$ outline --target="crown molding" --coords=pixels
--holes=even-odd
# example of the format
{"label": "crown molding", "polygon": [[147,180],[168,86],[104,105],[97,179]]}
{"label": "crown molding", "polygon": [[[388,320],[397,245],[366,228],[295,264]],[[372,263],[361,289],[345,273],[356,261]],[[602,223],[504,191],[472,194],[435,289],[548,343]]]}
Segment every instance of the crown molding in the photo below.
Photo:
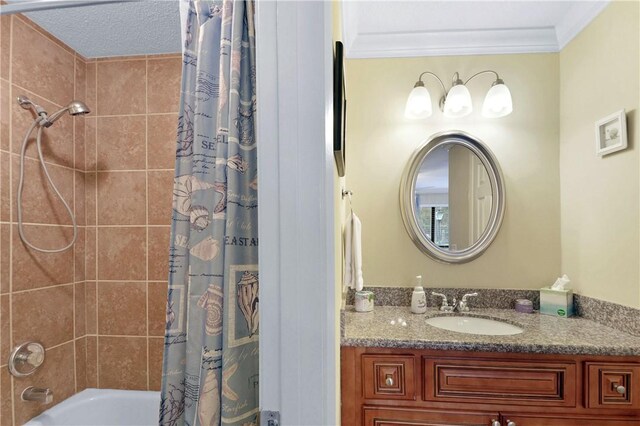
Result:
{"label": "crown molding", "polygon": [[379,34],[356,34],[350,33],[351,39],[346,39],[346,57],[351,58],[373,58],[466,55],[531,53],[552,52],[558,52],[556,33],[553,28],[538,28],[534,29],[481,30],[434,32]]}
{"label": "crown molding", "polygon": [[358,2],[342,2],[343,36],[346,58],[381,58],[468,55],[536,53],[558,52],[581,31],[609,4],[610,0],[583,1],[574,5],[560,22],[556,26],[527,28],[497,29],[475,29],[448,31],[393,32],[363,32],[358,30],[357,7]]}

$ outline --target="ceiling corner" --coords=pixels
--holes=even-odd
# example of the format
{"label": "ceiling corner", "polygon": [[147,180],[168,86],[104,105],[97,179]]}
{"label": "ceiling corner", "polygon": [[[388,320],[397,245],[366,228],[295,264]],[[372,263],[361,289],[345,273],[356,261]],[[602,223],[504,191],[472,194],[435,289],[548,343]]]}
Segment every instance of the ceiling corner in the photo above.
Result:
{"label": "ceiling corner", "polygon": [[559,50],[562,49],[585,28],[589,25],[589,23],[605,9],[609,4],[611,0],[600,0],[596,1],[586,1],[581,4],[577,4],[572,7],[565,16],[556,26],[556,33]]}

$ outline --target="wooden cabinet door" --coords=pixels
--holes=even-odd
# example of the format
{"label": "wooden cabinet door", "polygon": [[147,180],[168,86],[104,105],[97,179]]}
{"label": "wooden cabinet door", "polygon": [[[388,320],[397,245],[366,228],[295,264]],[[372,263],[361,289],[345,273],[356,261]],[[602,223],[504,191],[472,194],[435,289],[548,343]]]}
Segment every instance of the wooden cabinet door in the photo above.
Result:
{"label": "wooden cabinet door", "polygon": [[636,426],[640,425],[640,418],[607,417],[601,416],[594,417],[573,415],[555,414],[523,415],[502,413],[502,425],[505,426]]}
{"label": "wooden cabinet door", "polygon": [[416,400],[415,374],[415,358],[410,355],[406,356],[402,355],[395,356],[369,355],[362,356],[362,377],[364,396],[365,399],[383,399]]}
{"label": "wooden cabinet door", "polygon": [[400,408],[392,409],[366,406],[363,408],[364,426],[492,426],[499,418],[498,413],[484,413],[472,412],[428,410],[418,409],[404,409]]}

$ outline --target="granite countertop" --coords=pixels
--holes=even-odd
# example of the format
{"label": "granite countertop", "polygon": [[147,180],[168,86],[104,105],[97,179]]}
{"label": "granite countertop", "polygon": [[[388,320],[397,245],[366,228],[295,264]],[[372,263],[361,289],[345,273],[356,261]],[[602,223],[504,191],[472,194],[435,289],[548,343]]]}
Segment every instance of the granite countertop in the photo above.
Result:
{"label": "granite countertop", "polygon": [[[372,313],[356,313],[352,306],[348,306],[344,313],[341,346],[402,348],[452,350],[589,355],[640,355],[640,338],[597,323],[587,319],[575,317],[563,318],[549,316],[536,313],[530,314],[519,313],[509,309],[473,309],[468,313],[447,314],[432,308],[425,314],[413,314],[407,306],[376,306]],[[502,336],[478,335],[448,331],[428,325],[425,321],[431,317],[445,315],[464,315],[496,319],[524,328],[524,333]],[[404,319],[406,326],[398,322],[398,318]],[[397,324],[390,324],[393,319]]]}

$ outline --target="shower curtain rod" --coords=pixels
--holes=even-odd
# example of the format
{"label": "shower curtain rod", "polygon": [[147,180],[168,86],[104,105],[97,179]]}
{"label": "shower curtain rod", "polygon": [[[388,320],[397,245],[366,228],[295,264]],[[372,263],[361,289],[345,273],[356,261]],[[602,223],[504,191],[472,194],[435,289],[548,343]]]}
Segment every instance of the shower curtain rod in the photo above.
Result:
{"label": "shower curtain rod", "polygon": [[0,15],[7,15],[11,14],[63,8],[90,6],[104,4],[119,3],[137,1],[143,1],[141,0],[33,0],[29,1],[23,1],[5,4],[0,6]]}

